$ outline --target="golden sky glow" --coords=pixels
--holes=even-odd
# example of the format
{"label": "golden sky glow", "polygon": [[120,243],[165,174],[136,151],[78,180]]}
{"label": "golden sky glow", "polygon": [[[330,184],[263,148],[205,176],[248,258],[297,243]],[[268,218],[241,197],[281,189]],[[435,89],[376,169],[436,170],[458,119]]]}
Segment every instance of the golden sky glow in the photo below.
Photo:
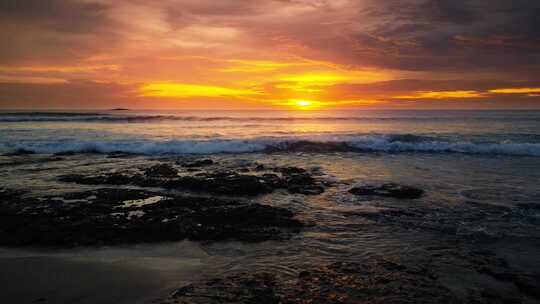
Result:
{"label": "golden sky glow", "polygon": [[[537,55],[540,44],[530,30],[536,19],[528,20],[529,4],[509,11],[501,2],[478,0],[482,5],[454,8],[458,3],[423,5],[424,1],[403,0],[408,10],[397,10],[393,1],[355,0],[311,0],[291,1],[269,0],[246,1],[174,0],[155,1],[105,0],[55,0],[44,5],[41,1],[0,1],[0,22],[5,34],[0,34],[0,108],[100,108],[123,107],[131,108],[318,109],[349,108],[533,108],[540,107],[540,63]],[[463,20],[464,16],[475,20]]]}
{"label": "golden sky glow", "polygon": [[503,94],[529,94],[540,93],[540,88],[505,88],[501,89],[494,89],[489,91],[490,93]]}
{"label": "golden sky glow", "polygon": [[480,98],[485,96],[485,94],[476,91],[468,90],[459,90],[457,91],[428,91],[416,92],[415,94],[411,95],[396,96],[396,98],[401,99],[445,99],[468,98]]}
{"label": "golden sky glow", "polygon": [[238,89],[215,86],[175,83],[149,83],[140,87],[140,96],[153,97],[174,97],[178,98],[201,97],[225,97],[230,96],[230,97],[246,95],[256,95],[261,93],[259,92],[246,89]]}

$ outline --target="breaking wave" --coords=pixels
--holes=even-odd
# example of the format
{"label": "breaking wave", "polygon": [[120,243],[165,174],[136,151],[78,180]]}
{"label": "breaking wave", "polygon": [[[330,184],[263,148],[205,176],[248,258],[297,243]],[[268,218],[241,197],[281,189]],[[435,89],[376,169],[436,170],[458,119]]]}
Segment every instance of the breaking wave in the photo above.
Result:
{"label": "breaking wave", "polygon": [[146,155],[163,155],[237,153],[268,152],[380,152],[391,153],[413,152],[428,153],[455,153],[526,156],[540,156],[540,143],[501,141],[503,142],[477,142],[453,140],[441,137],[405,134],[395,135],[372,135],[317,137],[294,137],[290,138],[276,137],[265,137],[248,139],[172,140],[160,141],[148,139],[126,140],[102,140],[56,139],[28,140],[17,143],[9,142],[0,142],[0,153],[7,153],[63,153],[67,152],[80,153],[106,153],[119,152]]}

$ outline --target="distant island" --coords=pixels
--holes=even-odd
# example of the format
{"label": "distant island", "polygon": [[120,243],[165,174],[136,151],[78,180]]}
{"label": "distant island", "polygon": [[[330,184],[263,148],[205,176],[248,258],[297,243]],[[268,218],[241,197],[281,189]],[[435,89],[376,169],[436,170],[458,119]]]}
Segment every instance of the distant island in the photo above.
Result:
{"label": "distant island", "polygon": [[112,108],[114,109],[110,109],[110,111],[127,111],[130,109],[124,108]]}

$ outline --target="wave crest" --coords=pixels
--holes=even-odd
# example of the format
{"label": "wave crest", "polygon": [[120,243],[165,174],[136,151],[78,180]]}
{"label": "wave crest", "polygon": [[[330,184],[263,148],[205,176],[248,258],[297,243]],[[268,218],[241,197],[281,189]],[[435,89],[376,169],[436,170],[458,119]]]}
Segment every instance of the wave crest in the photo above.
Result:
{"label": "wave crest", "polygon": [[73,140],[35,140],[16,143],[0,143],[0,151],[4,153],[11,153],[19,150],[30,151],[37,153],[59,153],[64,152],[87,153],[103,153],[120,152],[147,155],[177,154],[206,154],[229,153],[276,152],[376,152],[396,153],[405,152],[482,154],[528,156],[540,156],[540,143],[516,143],[507,141],[495,143],[479,143],[463,141],[452,142],[430,136],[424,136],[408,134],[400,135],[377,135],[349,136],[329,138],[267,138],[241,139],[183,140],[177,140],[159,141],[146,139],[134,140],[111,140],[95,141]]}

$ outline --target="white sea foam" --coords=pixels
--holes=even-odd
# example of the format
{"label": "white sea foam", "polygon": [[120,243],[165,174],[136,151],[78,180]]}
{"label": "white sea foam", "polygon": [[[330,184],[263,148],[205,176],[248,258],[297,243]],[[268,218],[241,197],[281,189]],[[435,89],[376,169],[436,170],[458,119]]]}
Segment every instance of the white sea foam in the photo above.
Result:
{"label": "white sea foam", "polygon": [[528,156],[540,156],[540,143],[523,143],[507,142],[478,143],[463,141],[456,141],[452,142],[431,136],[405,135],[366,135],[362,136],[332,136],[281,138],[273,137],[246,139],[177,140],[159,141],[147,139],[131,140],[94,140],[90,141],[78,140],[27,140],[19,143],[7,142],[0,142],[0,153],[10,153],[23,150],[38,153],[57,153],[62,152],[91,153],[102,153],[121,152],[147,155],[241,153],[272,151],[315,151],[322,152],[329,151],[383,152],[394,153],[405,152],[482,154]]}

